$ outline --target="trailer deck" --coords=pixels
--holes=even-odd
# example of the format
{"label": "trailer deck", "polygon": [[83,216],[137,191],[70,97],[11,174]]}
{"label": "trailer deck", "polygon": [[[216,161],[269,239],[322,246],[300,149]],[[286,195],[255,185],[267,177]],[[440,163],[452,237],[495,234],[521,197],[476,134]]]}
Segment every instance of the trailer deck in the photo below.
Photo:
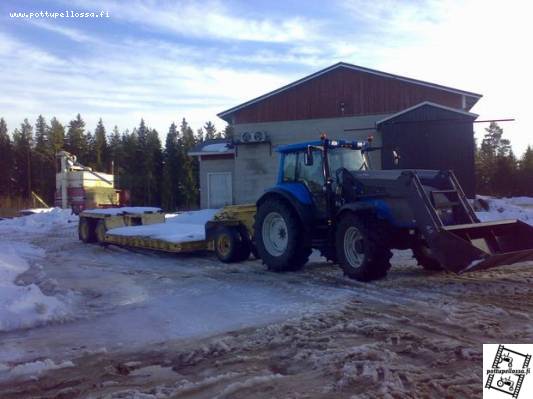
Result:
{"label": "trailer deck", "polygon": [[[80,214],[79,239],[85,242],[106,245],[110,244],[127,247],[175,253],[189,253],[215,250],[214,241],[215,237],[205,232],[225,226],[230,229],[239,229],[249,234],[248,241],[251,240],[255,210],[254,204],[227,206],[217,211],[209,210],[179,214],[175,217],[183,221],[165,220],[165,214],[158,208],[150,208],[134,207],[86,210]],[[184,230],[190,229],[190,234]]]}

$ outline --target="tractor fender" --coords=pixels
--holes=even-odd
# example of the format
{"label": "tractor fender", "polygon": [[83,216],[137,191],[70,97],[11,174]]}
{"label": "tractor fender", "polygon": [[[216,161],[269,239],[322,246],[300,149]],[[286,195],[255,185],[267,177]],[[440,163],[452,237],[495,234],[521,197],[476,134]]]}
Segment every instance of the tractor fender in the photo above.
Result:
{"label": "tractor fender", "polygon": [[302,203],[290,192],[279,187],[274,187],[268,190],[256,201],[257,208],[259,208],[262,203],[268,199],[274,198],[278,198],[283,200],[291,206],[298,216],[301,222],[304,229],[304,233],[308,236],[307,233],[309,233],[313,224],[314,217],[313,206],[312,204],[306,204]]}
{"label": "tractor fender", "polygon": [[337,220],[342,217],[346,213],[357,213],[374,214],[376,210],[374,206],[370,203],[364,202],[353,202],[344,205],[339,209],[336,216]]}

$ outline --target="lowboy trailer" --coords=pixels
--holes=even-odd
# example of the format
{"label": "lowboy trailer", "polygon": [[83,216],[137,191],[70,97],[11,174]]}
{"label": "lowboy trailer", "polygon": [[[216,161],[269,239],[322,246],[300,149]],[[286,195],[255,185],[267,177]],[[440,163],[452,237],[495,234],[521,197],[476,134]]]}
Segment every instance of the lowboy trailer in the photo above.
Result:
{"label": "lowboy trailer", "polygon": [[126,234],[113,234],[113,229],[124,227],[130,227],[154,225],[165,223],[165,214],[158,208],[131,207],[85,210],[80,215],[78,230],[79,239],[86,243],[96,243],[102,245],[116,245],[126,247],[177,253],[188,253],[202,251],[214,251],[219,259],[224,262],[232,262],[246,260],[254,250],[251,243],[254,216],[256,211],[255,203],[247,205],[240,205],[226,206],[214,215],[213,219],[206,223],[206,237],[202,240],[175,242],[160,238],[155,238],[132,229]]}

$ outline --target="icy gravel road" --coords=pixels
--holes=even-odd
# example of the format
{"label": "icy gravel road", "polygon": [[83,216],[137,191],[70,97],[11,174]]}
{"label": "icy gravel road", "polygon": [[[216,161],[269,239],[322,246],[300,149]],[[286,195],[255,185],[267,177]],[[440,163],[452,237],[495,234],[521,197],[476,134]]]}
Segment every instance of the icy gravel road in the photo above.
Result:
{"label": "icy gravel road", "polygon": [[115,247],[102,247],[80,244],[76,238],[74,223],[32,233],[13,231],[9,239],[43,249],[42,256],[29,259],[30,268],[18,278],[19,284],[36,284],[44,293],[66,301],[67,315],[39,327],[0,332],[0,397],[7,398],[178,398],[327,398],[482,397],[482,343],[533,343],[533,264],[529,263],[458,276],[424,271],[411,260],[409,251],[396,252],[391,271],[386,279],[368,285],[344,278],[338,268],[315,258],[300,273],[270,274],[257,260],[235,265],[223,265],[210,256],[180,257],[128,251]]}

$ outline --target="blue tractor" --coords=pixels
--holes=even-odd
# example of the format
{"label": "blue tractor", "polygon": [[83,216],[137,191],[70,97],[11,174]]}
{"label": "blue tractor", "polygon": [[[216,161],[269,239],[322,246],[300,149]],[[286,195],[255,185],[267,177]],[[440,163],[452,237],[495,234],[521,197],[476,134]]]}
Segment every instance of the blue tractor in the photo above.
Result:
{"label": "blue tractor", "polygon": [[[265,192],[257,202],[257,212],[252,236],[246,239],[269,269],[277,272],[298,270],[307,262],[312,250],[317,249],[330,261],[339,264],[347,276],[362,281],[369,281],[385,277],[390,267],[391,249],[411,249],[420,266],[432,270],[446,270],[458,273],[533,259],[533,227],[516,220],[480,223],[452,171],[444,170],[371,170],[368,156],[369,152],[383,149],[371,146],[371,142],[355,142],[329,139],[324,136],[319,141],[288,145],[278,149],[281,155],[277,184]],[[393,151],[396,163],[400,158]]]}

